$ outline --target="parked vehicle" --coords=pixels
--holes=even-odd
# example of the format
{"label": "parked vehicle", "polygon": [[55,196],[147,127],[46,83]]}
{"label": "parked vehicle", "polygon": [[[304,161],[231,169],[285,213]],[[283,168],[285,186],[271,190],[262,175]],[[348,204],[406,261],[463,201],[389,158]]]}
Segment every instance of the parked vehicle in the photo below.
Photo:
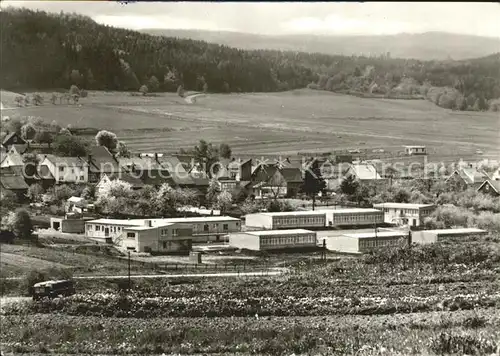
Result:
{"label": "parked vehicle", "polygon": [[68,296],[75,294],[75,290],[74,286],[73,281],[69,280],[52,280],[36,283],[33,287],[33,300],[37,300],[41,299],[45,297],[52,298]]}

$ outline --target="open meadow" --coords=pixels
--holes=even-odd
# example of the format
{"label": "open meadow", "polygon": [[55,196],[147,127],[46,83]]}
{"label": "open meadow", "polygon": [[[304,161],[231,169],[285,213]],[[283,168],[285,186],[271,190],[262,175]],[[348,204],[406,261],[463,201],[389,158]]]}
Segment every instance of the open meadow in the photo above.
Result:
{"label": "open meadow", "polygon": [[[485,158],[496,159],[500,154],[500,115],[493,112],[459,112],[440,108],[430,102],[422,100],[369,99],[327,92],[304,89],[278,93],[210,94],[184,99],[172,93],[158,93],[153,96],[133,96],[128,93],[108,92],[89,92],[88,98],[82,98],[79,104],[51,104],[48,99],[50,94],[44,92],[45,102],[42,106],[16,107],[11,95],[3,95],[2,101],[4,106],[10,108],[3,111],[1,115],[30,115],[39,116],[48,121],[56,120],[61,126],[86,127],[112,130],[136,152],[175,152],[182,148],[192,148],[200,138],[215,143],[227,142],[236,154],[271,154],[294,155],[300,152],[328,152],[340,149],[383,149],[396,155],[406,144],[422,144],[428,147],[429,161],[467,160]],[[484,151],[481,156],[476,155],[477,149]]]}

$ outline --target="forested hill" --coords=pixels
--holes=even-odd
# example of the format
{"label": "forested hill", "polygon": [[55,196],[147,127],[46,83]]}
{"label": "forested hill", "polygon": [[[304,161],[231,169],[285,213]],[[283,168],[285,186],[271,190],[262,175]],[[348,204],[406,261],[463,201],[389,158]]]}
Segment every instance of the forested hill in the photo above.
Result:
{"label": "forested hill", "polygon": [[500,38],[486,37],[439,32],[429,32],[418,34],[374,35],[355,36],[329,35],[311,35],[307,34],[287,35],[263,35],[223,31],[186,30],[178,29],[146,29],[141,32],[157,35],[206,41],[212,43],[220,44],[243,49],[274,49],[294,51],[302,51],[312,53],[322,53],[336,55],[372,55],[376,56],[389,54],[394,58],[410,58],[424,60],[445,60],[449,59],[460,60],[486,56],[496,52],[500,51]]}
{"label": "forested hill", "polygon": [[463,110],[475,107],[484,111],[493,100],[500,97],[500,55],[465,61],[427,61],[396,59],[385,56],[363,57],[271,50],[243,50],[201,41],[163,37],[99,25],[90,18],[72,14],[51,14],[23,9],[7,9],[0,13],[2,59],[1,82],[4,89],[16,90],[69,88],[73,84],[86,89],[127,90],[137,91],[144,84],[152,91],[176,91],[181,84],[188,90],[206,90],[210,92],[257,92],[286,90],[306,87],[359,94],[399,97],[421,95],[444,107],[451,107]]}

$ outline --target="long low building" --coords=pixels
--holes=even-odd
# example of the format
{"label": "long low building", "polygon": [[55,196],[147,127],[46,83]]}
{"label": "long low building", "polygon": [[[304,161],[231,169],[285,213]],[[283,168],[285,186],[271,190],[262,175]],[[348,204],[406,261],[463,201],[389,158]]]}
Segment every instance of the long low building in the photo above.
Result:
{"label": "long low building", "polygon": [[321,228],[325,227],[326,221],[325,213],[317,211],[294,211],[292,212],[270,212],[250,214],[246,215],[245,220],[245,225],[249,227],[273,230],[284,229],[311,228]]}
{"label": "long low building", "polygon": [[290,229],[294,228],[315,229],[330,227],[355,226],[370,226],[384,223],[384,214],[380,209],[367,208],[350,208],[346,209],[320,209],[312,211],[301,211],[265,213],[247,214],[245,223],[247,227],[275,230],[276,229]]}
{"label": "long low building", "polygon": [[384,222],[392,224],[407,225],[415,227],[423,225],[425,217],[429,216],[436,208],[436,206],[432,204],[423,204],[401,203],[390,203],[373,204],[373,208],[381,210],[384,214]]}
{"label": "long low building", "polygon": [[[154,227],[171,223],[178,224],[179,227],[188,228],[192,229],[192,242],[223,241],[225,237],[228,233],[241,231],[241,220],[227,216],[211,216],[209,217],[197,217],[177,218],[155,219],[149,219]],[[110,238],[114,238],[121,235],[124,228],[132,226],[142,226],[144,223],[144,219],[98,219],[86,222],[85,232],[87,237]]]}
{"label": "long low building", "polygon": [[326,217],[326,226],[331,227],[354,226],[366,226],[384,223],[384,214],[381,210],[370,208],[348,208],[346,209],[319,209],[318,212],[324,212]]}
{"label": "long low building", "polygon": [[441,242],[447,239],[455,237],[474,236],[480,236],[489,233],[485,230],[474,228],[456,228],[454,229],[446,229],[428,230],[412,232],[412,242],[422,244],[428,244],[437,242]]}
{"label": "long low building", "polygon": [[337,252],[358,254],[367,252],[376,248],[380,248],[394,246],[403,245],[408,243],[408,233],[405,231],[388,231],[376,232],[378,233],[372,232],[353,234],[346,234],[338,236],[328,237],[324,238],[326,247],[328,250]]}
{"label": "long low building", "polygon": [[297,248],[308,248],[316,246],[316,232],[303,229],[291,229],[287,230],[275,230],[249,231],[229,234],[229,243],[231,247],[258,251],[265,250],[271,250]]}

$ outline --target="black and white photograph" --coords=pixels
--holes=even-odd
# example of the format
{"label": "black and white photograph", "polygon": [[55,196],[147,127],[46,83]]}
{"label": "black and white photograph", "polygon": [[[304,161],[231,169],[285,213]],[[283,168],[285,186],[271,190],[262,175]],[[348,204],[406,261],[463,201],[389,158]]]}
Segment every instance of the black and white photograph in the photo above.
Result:
{"label": "black and white photograph", "polygon": [[500,356],[500,2],[371,2],[91,1],[1,0],[0,9],[0,355],[83,355],[344,356]]}

